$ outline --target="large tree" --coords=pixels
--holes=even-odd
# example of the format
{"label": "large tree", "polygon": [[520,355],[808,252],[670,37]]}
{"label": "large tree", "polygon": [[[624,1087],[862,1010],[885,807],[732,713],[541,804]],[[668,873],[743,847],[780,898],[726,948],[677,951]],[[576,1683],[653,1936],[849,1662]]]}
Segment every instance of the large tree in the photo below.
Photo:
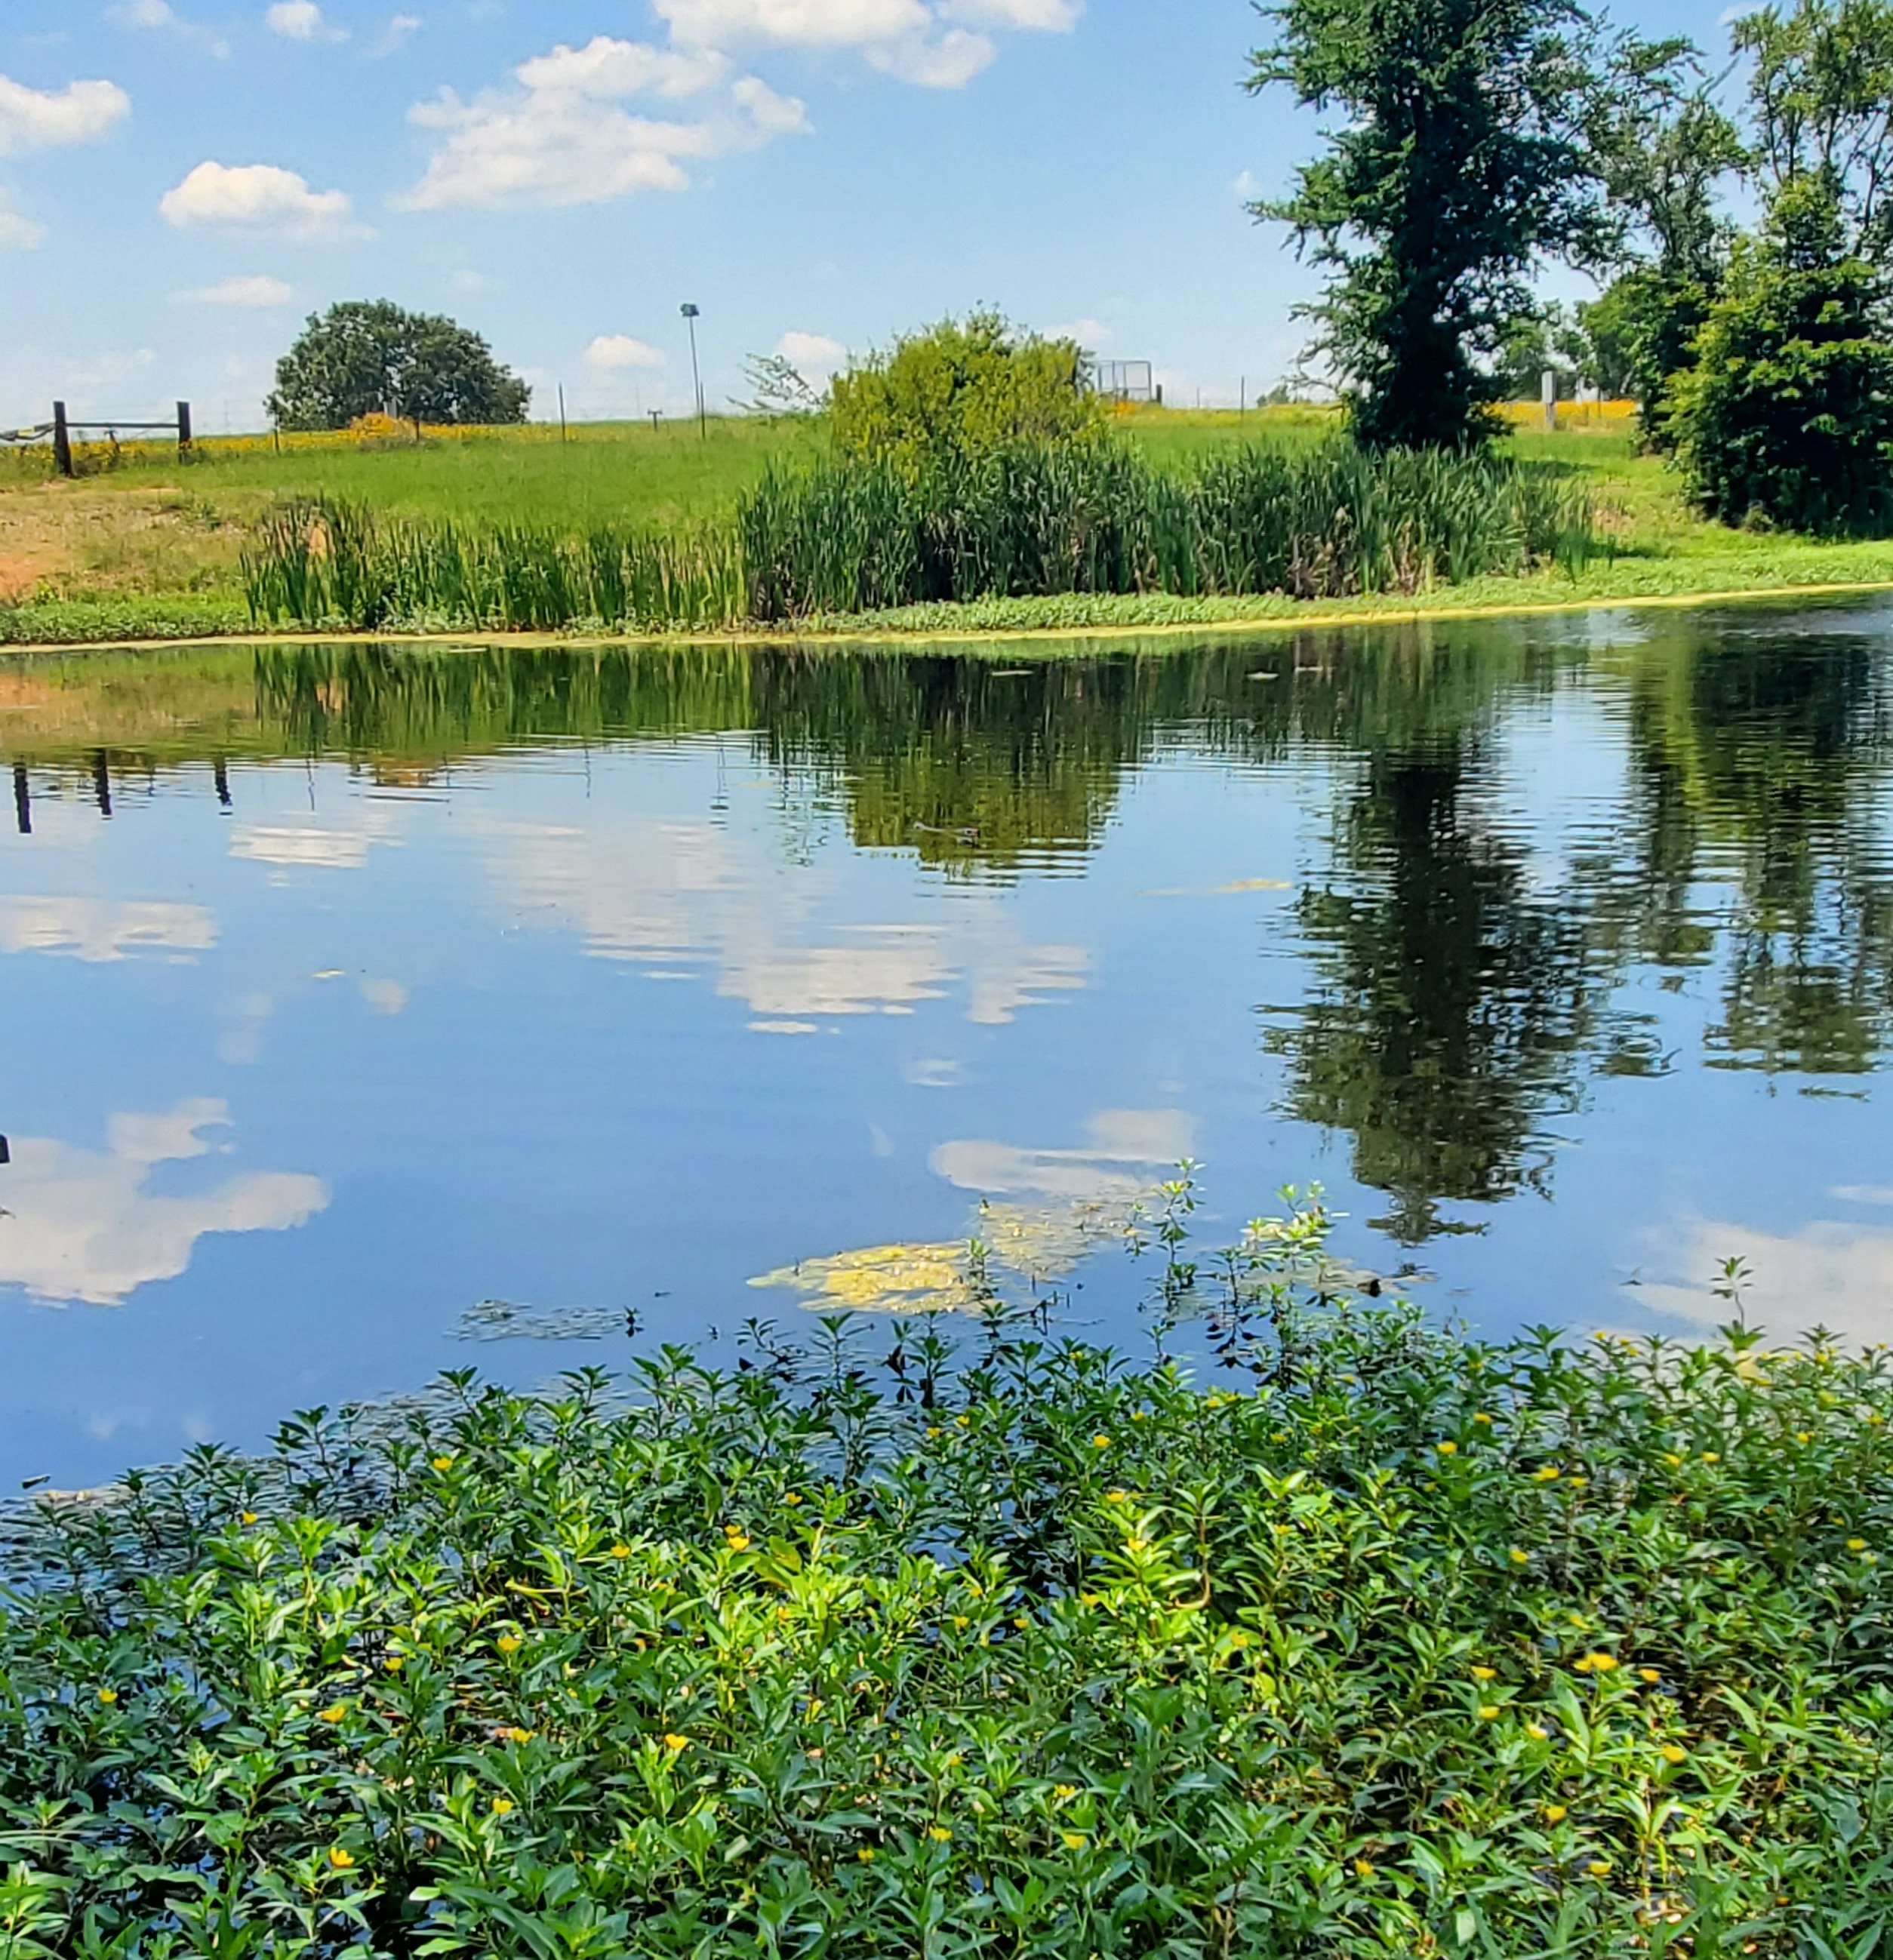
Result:
{"label": "large tree", "polygon": [[1339,112],[1321,156],[1300,169],[1293,195],[1252,206],[1257,217],[1291,225],[1300,249],[1331,274],[1324,299],[1308,310],[1319,325],[1318,344],[1344,384],[1359,438],[1376,445],[1462,446],[1487,434],[1504,386],[1495,369],[1510,328],[1533,309],[1529,276],[1547,254],[1587,261],[1601,249],[1608,231],[1586,131],[1601,72],[1597,25],[1576,0],[1287,0],[1258,9],[1276,29],[1274,40],[1252,55],[1251,91],[1282,84],[1321,113]]}
{"label": "large tree", "polygon": [[1623,269],[1604,295],[1583,313],[1594,344],[1637,399],[1645,436],[1661,447],[1669,441],[1667,411],[1669,378],[1691,361],[1694,338],[1725,283],[1734,230],[1716,201],[1720,182],[1750,161],[1736,126],[1716,103],[1692,49],[1682,42],[1640,43],[1632,39],[1619,46],[1614,86],[1594,99],[1589,141],[1611,205],[1622,218]]}
{"label": "large tree", "polygon": [[380,414],[422,425],[512,425],[525,421],[530,387],[498,363],[483,337],[444,317],[413,313],[383,301],[342,302],[321,317],[311,316],[301,336],[278,364],[268,410],[276,426],[289,431],[344,428],[364,415]]}

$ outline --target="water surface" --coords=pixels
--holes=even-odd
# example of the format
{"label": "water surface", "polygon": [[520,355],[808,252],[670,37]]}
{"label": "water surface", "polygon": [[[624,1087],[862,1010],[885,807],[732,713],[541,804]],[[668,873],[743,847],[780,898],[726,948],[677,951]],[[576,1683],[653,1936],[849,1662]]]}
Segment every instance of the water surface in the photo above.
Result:
{"label": "water surface", "polygon": [[1205,1237],[1233,1233],[1286,1182],[1325,1185],[1344,1256],[1487,1332],[1542,1322],[1686,1332],[1726,1314],[1707,1282],[1724,1257],[1748,1262],[1752,1312],[1781,1327],[1893,1335],[1893,1136],[1882,1074],[1893,1020],[1893,611],[1876,603],[1369,629],[1024,663],[1013,654],[240,649],[0,663],[0,747],[14,794],[0,856],[0,1489],[36,1475],[78,1484],[209,1437],[253,1444],[291,1408],[415,1389],[443,1367],[474,1366],[520,1381],[686,1337],[730,1357],[749,1316],[802,1325],[810,1306],[956,1302],[956,1246],[979,1230],[1015,1292],[1055,1285],[1066,1325],[1134,1341],[1142,1283],[1117,1243],[1124,1215],[1185,1157],[1201,1161]]}

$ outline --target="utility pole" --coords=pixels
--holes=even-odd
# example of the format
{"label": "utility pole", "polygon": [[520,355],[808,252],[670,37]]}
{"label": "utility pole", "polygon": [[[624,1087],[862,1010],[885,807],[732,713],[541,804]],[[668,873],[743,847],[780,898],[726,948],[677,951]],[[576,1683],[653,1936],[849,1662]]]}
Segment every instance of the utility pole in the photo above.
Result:
{"label": "utility pole", "polygon": [[689,325],[692,356],[693,380],[702,437],[707,441],[707,412],[699,371],[696,334],[696,323],[700,316],[700,308],[695,304],[684,303],[680,310]]}

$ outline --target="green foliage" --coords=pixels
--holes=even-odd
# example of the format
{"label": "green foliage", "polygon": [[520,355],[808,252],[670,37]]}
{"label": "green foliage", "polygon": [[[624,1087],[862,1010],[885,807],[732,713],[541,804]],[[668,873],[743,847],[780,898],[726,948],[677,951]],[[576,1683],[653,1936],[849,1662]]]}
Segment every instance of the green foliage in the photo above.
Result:
{"label": "green foliage", "polygon": [[1828,250],[1830,258],[1857,257],[1882,263],[1893,240],[1888,199],[1893,179],[1893,10],[1888,0],[1799,0],[1789,11],[1772,5],[1739,16],[1731,30],[1734,47],[1753,62],[1749,100],[1756,132],[1755,160],[1771,202],[1791,186],[1818,186],[1833,203],[1837,235]]}
{"label": "green foliage", "polygon": [[751,614],[764,620],[954,600],[1070,593],[1255,593],[1281,590],[1301,599],[1383,591],[1411,592],[1548,560],[1577,565],[1596,547],[1588,502],[1557,473],[1491,458],[1418,452],[1372,453],[1350,443],[1331,441],[1296,448],[1252,447],[1214,457],[1185,476],[1158,472],[1128,446],[1114,444],[1018,447],[913,479],[894,466],[837,461],[791,477],[772,475],[739,506]]}
{"label": "green foliage", "polygon": [[750,1363],[721,1375],[674,1349],[638,1367],[628,1407],[593,1372],[537,1400],[453,1378],[405,1412],[298,1415],[260,1462],[208,1449],[100,1497],[41,1506],[12,1543],[0,1642],[0,1933],[10,1960],[329,1960],[444,1956],[1150,1956],[1365,1960],[1365,1956],[1868,1955],[1893,1925],[1888,1535],[1893,1519],[1888,1357],[1764,1349],[1739,1329],[1720,1346],[1465,1343],[1408,1312],[1338,1303],[1316,1212],[1258,1226],[1217,1262],[1188,1257],[1189,1184],[1176,1182],[1145,1233],[1163,1251],[1161,1314],[1210,1313],[1232,1382],[1214,1393],[997,1315],[963,1356],[927,1324],[900,1328],[878,1378],[844,1322],[797,1354],[757,1328]]}
{"label": "green foliage", "polygon": [[1662,448],[1673,441],[1667,417],[1672,379],[1694,361],[1695,338],[1726,278],[1726,268],[1717,268],[1712,281],[1668,274],[1657,266],[1642,264],[1621,274],[1597,301],[1579,309],[1592,351],[1593,371],[1611,394],[1635,398],[1645,440]]}
{"label": "green foliage", "polygon": [[1251,90],[1286,85],[1300,103],[1341,116],[1318,161],[1300,167],[1293,195],[1253,206],[1257,217],[1290,224],[1300,247],[1332,275],[1325,297],[1312,310],[1323,351],[1347,388],[1356,434],[1372,445],[1464,447],[1494,432],[1491,409],[1505,393],[1494,366],[1511,323],[1533,310],[1526,277],[1544,253],[1590,254],[1603,237],[1583,125],[1596,85],[1592,18],[1572,0],[1288,0],[1264,10],[1277,38],[1252,56]]}
{"label": "green foliage", "polygon": [[500,630],[549,631],[586,624],[666,628],[721,624],[740,614],[743,587],[731,539],[717,528],[659,535],[605,526],[576,539],[537,527],[382,515],[363,505],[319,498],[284,502],[266,514],[244,552],[243,575],[253,619],[370,629],[393,625],[459,625]]}
{"label": "green foliage", "polygon": [[1610,394],[1634,396],[1645,441],[1660,448],[1671,444],[1666,415],[1671,377],[1692,361],[1694,339],[1726,277],[1734,230],[1716,203],[1720,183],[1751,161],[1739,132],[1701,78],[1694,50],[1681,42],[1643,43],[1631,39],[1618,50],[1618,84],[1599,101],[1589,135],[1611,205],[1625,218],[1627,264],[1599,301],[1578,310],[1592,345],[1593,375]]}
{"label": "green foliage", "polygon": [[367,415],[381,414],[416,425],[505,425],[523,422],[530,397],[530,387],[495,361],[484,338],[443,317],[411,313],[387,301],[339,303],[322,317],[310,316],[303,334],[276,368],[276,386],[266,405],[273,424],[288,431],[339,429]]}
{"label": "green foliage", "polygon": [[1705,511],[1731,522],[1757,519],[1815,531],[1883,533],[1893,521],[1893,317],[1884,268],[1890,236],[1886,189],[1893,169],[1893,7],[1885,0],[1801,0],[1789,14],[1768,7],[1736,22],[1734,43],[1753,62],[1748,94],[1767,212],[1761,237],[1742,253],[1694,342],[1694,368],[1674,382],[1669,420],[1692,492]]}
{"label": "green foliage", "polygon": [[1127,445],[1102,443],[1017,447],[912,477],[893,461],[826,460],[797,474],[772,473],[740,501],[734,524],[673,538],[603,527],[576,541],[538,529],[385,517],[335,499],[288,502],[267,514],[245,553],[246,584],[255,618],[371,628],[400,624],[551,629],[587,623],[662,628],[847,612],[929,602],[1069,593],[1247,593],[1283,590],[1301,598],[1425,587],[1549,561],[1575,568],[1596,547],[1588,501],[1554,471],[1486,458],[1401,453],[1377,457],[1346,443],[1286,450],[1257,447],[1214,460],[1186,478],[1160,473]]}
{"label": "green foliage", "polygon": [[[1805,250],[1780,237],[1739,254],[1725,297],[1713,306],[1695,343],[1695,365],[1674,378],[1669,422],[1693,493],[1707,513],[1734,523],[1754,520],[1815,533],[1882,534],[1893,524],[1893,322],[1885,275],[1861,259],[1833,256],[1826,237]],[[1789,217],[1804,189],[1821,209],[1831,212],[1817,186],[1792,186],[1777,199],[1777,221]]]}
{"label": "green foliage", "polygon": [[892,349],[833,377],[829,393],[835,438],[845,454],[887,463],[911,476],[927,468],[972,461],[1023,442],[1057,443],[1095,432],[1101,425],[1101,409],[1085,389],[1081,352],[1074,342],[1020,332],[995,311],[975,311],[963,323],[950,318],[926,330],[897,340]]}

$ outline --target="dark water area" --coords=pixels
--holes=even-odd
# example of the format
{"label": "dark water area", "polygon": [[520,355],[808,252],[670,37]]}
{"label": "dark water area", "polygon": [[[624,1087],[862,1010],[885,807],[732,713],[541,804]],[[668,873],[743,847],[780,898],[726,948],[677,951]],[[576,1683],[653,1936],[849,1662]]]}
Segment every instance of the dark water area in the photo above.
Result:
{"label": "dark water area", "polygon": [[450,1367],[526,1382],[676,1339],[732,1360],[751,1316],[805,1329],[811,1309],[965,1306],[965,1241],[978,1233],[1013,1297],[1055,1290],[1061,1325],[1137,1348],[1146,1277],[1121,1249],[1124,1221],[1183,1157],[1200,1164],[1201,1239],[1231,1238],[1287,1183],[1325,1186],[1342,1257],[1483,1332],[1540,1323],[1692,1334],[1727,1316],[1710,1282],[1725,1258],[1747,1262],[1749,1312],[1786,1335],[1821,1324],[1860,1341],[1893,1336],[1893,1124],[1884,1087],[1893,999],[1893,613],[1878,603],[1433,624],[1023,660],[1015,652],[250,648],[0,661],[0,1491],[37,1475],[70,1487],[209,1439],[255,1445],[292,1408],[412,1392]]}

